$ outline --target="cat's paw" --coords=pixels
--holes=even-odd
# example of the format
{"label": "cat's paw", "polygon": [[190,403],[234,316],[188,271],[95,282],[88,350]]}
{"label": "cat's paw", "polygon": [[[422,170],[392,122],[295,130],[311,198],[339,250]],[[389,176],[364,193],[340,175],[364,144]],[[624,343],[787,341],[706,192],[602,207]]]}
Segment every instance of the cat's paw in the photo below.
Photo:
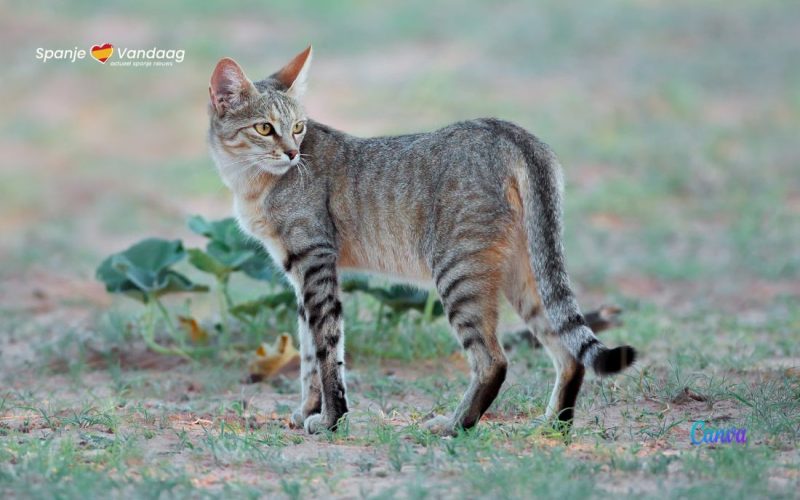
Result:
{"label": "cat's paw", "polygon": [[325,423],[323,416],[320,414],[314,414],[307,417],[304,421],[304,427],[306,432],[310,434],[317,434],[327,430],[329,426]]}
{"label": "cat's paw", "polygon": [[302,407],[298,407],[293,413],[290,418],[289,423],[290,427],[295,429],[299,429],[303,428],[305,420],[308,415],[305,414]]}
{"label": "cat's paw", "polygon": [[317,413],[308,416],[304,421],[304,429],[310,434],[316,434],[328,431],[334,432],[346,426],[347,412],[338,418],[326,417],[321,413]]}
{"label": "cat's paw", "polygon": [[434,434],[441,436],[455,436],[457,433],[457,426],[453,421],[451,417],[440,415],[436,415],[423,423],[421,427],[426,430]]}

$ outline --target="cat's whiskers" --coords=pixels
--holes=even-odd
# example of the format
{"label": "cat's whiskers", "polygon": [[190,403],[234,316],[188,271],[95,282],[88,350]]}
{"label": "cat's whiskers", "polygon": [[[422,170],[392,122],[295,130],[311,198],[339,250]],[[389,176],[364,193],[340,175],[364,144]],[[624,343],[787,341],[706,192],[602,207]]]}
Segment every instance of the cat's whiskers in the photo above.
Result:
{"label": "cat's whiskers", "polygon": [[305,178],[303,168],[302,169],[301,161],[299,161],[296,166],[300,177],[301,187],[302,190],[305,190]]}
{"label": "cat's whiskers", "polygon": [[262,157],[253,155],[254,156],[240,155],[241,156],[239,159],[228,161],[227,160],[226,165],[232,166],[236,166],[246,164],[254,164],[263,159]]}
{"label": "cat's whiskers", "polygon": [[311,172],[306,163],[304,159],[301,157],[297,164],[298,170],[300,174],[301,178],[301,184],[304,190],[305,189],[304,178],[305,180],[304,172],[311,178]]}
{"label": "cat's whiskers", "polygon": [[232,166],[239,166],[243,165],[254,166],[258,166],[258,163],[267,160],[278,160],[281,158],[274,155],[270,155],[256,154],[251,153],[249,154],[245,153],[245,154],[238,155],[242,158],[227,162],[227,165]]}

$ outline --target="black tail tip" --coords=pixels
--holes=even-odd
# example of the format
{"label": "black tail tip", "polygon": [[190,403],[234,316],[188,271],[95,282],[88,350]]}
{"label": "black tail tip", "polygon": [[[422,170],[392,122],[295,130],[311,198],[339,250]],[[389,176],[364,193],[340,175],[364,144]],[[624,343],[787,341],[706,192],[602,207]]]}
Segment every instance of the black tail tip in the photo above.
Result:
{"label": "black tail tip", "polygon": [[593,366],[595,373],[602,376],[614,374],[619,372],[630,366],[635,362],[637,354],[634,348],[630,346],[621,346],[612,349],[601,351],[596,358]]}

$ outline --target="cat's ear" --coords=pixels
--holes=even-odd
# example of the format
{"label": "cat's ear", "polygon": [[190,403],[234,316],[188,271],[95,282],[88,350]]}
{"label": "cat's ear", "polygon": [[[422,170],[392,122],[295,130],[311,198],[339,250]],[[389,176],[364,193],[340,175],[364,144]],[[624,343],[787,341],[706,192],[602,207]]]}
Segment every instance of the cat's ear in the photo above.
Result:
{"label": "cat's ear", "polygon": [[218,63],[211,77],[209,91],[211,103],[216,111],[221,117],[227,109],[234,108],[238,106],[248,97],[257,91],[254,85],[245,75],[241,68],[233,59],[227,58],[223,58]]}
{"label": "cat's ear", "polygon": [[312,57],[312,46],[309,45],[306,49],[293,58],[289,63],[270,77],[278,82],[282,89],[292,98],[299,100],[304,96],[307,86],[307,81],[308,73]]}

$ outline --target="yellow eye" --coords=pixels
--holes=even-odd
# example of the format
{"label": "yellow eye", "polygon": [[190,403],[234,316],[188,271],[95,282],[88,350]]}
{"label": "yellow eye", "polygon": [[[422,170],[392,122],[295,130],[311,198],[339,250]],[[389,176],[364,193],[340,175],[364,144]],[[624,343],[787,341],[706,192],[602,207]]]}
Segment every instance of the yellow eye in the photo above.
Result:
{"label": "yellow eye", "polygon": [[303,132],[305,128],[305,123],[303,122],[298,122],[294,124],[293,129],[293,133],[295,134],[299,134]]}
{"label": "yellow eye", "polygon": [[263,136],[267,136],[271,134],[273,131],[272,126],[268,123],[265,122],[261,123],[256,123],[254,126],[254,130],[255,128],[256,132]]}

